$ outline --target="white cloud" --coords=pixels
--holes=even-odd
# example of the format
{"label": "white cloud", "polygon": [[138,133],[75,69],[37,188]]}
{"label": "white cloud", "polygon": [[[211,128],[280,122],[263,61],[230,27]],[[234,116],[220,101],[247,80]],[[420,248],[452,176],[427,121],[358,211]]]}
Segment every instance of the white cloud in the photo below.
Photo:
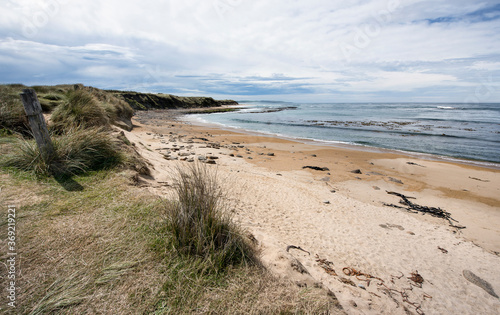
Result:
{"label": "white cloud", "polygon": [[[459,89],[479,81],[477,71],[498,75],[498,60],[500,56],[500,20],[470,21],[465,17],[481,9],[493,6],[495,1],[439,0],[374,0],[340,1],[322,0],[300,1],[200,0],[170,1],[80,0],[8,0],[0,11],[0,63],[1,82],[50,83],[64,72],[62,79],[116,88],[134,87],[162,92],[196,91],[202,94],[239,92],[257,97],[263,93],[306,93],[320,95],[346,93],[346,99],[357,93],[365,95],[368,102],[375,94],[381,97],[387,91],[411,95],[415,90],[448,85],[456,89],[448,96],[452,101]],[[295,80],[268,80],[276,73]],[[454,21],[447,23],[429,23],[430,20]],[[436,95],[441,101],[444,95]]]}

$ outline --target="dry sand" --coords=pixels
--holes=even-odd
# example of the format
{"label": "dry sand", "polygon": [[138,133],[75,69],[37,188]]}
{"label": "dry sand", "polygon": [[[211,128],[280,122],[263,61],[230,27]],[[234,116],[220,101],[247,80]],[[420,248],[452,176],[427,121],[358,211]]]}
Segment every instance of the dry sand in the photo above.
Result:
{"label": "dry sand", "polygon": [[[236,219],[255,236],[263,250],[263,261],[271,270],[304,286],[320,284],[333,291],[348,314],[453,314],[500,314],[500,300],[489,293],[500,294],[500,170],[427,159],[389,152],[363,151],[347,147],[330,147],[260,135],[248,134],[172,120],[170,111],[139,112],[134,121],[135,129],[125,134],[152,164],[153,178],[143,178],[146,187],[161,195],[168,194],[173,168],[188,163],[179,159],[196,160],[214,157],[219,177],[227,188]],[[382,203],[398,204],[399,198],[385,191],[394,191],[414,198],[413,203],[445,209],[466,229],[452,228],[446,220],[386,206]],[[463,276],[473,274],[490,284],[489,288],[479,281],[475,285]],[[303,166],[328,167],[328,172],[303,168]],[[363,274],[348,275],[352,269]],[[290,245],[301,247],[304,251],[294,248],[286,249]]]}

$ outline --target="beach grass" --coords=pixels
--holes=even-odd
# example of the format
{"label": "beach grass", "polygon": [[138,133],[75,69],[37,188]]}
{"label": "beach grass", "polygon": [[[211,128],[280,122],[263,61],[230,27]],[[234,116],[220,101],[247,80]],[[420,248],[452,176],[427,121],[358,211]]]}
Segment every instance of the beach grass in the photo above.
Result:
{"label": "beach grass", "polygon": [[23,171],[30,172],[39,177],[54,175],[55,176],[69,176],[112,167],[118,165],[125,160],[125,156],[120,150],[118,144],[107,134],[96,128],[90,129],[85,129],[73,127],[64,134],[52,137],[52,141],[54,148],[54,155],[47,158],[42,155],[35,141],[26,139],[19,137],[11,143],[11,149],[0,158],[0,164],[5,167],[16,168]]}
{"label": "beach grass", "polygon": [[61,133],[72,128],[79,127],[87,128],[98,127],[109,127],[109,118],[105,109],[102,104],[95,99],[93,95],[84,90],[77,90],[69,93],[68,102],[65,103],[57,107],[52,114],[51,119],[51,127],[56,131]]}
{"label": "beach grass", "polygon": [[178,168],[174,186],[174,197],[165,202],[165,236],[164,241],[159,243],[185,257],[202,261],[201,269],[209,273],[213,272],[217,273],[223,271],[230,266],[242,264],[252,264],[256,262],[256,253],[250,242],[243,236],[243,232],[233,221],[222,189],[219,185],[216,172],[212,169],[200,163],[195,163],[186,168]]}

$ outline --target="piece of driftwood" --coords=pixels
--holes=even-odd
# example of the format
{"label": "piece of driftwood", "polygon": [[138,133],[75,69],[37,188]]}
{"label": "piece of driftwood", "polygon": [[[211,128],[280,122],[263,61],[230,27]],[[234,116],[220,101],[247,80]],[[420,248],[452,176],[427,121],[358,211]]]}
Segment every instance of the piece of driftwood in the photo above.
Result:
{"label": "piece of driftwood", "polygon": [[450,213],[438,207],[434,207],[422,206],[412,202],[408,199],[415,199],[414,197],[410,197],[396,192],[390,191],[385,191],[389,194],[397,196],[401,198],[400,203],[406,207],[399,206],[397,205],[384,203],[384,205],[397,208],[404,209],[413,213],[427,213],[433,216],[445,219],[449,222],[451,226],[460,229],[462,229],[466,227],[453,224],[452,221],[459,222],[452,218]]}
{"label": "piece of driftwood", "polygon": [[310,252],[307,251],[303,249],[299,246],[292,245],[288,245],[286,249],[286,250],[288,253],[290,249],[297,249],[307,253],[310,255]]}
{"label": "piece of driftwood", "polygon": [[319,171],[329,171],[329,168],[327,167],[310,166],[309,166],[305,166],[301,167],[304,169],[307,168]]}
{"label": "piece of driftwood", "polygon": [[42,113],[42,109],[35,92],[33,89],[24,89],[20,95],[22,99],[23,104],[31,129],[43,159],[48,162],[54,155],[54,149],[47,127],[45,120]]}

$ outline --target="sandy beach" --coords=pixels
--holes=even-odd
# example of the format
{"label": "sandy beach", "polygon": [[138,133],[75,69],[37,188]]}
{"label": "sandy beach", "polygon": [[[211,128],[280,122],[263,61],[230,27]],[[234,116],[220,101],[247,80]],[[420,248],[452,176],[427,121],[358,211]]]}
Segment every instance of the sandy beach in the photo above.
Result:
{"label": "sandy beach", "polygon": [[[304,287],[321,286],[334,292],[347,314],[500,314],[500,249],[500,170],[379,150],[356,150],[350,147],[334,147],[198,125],[174,119],[172,113],[167,111],[137,112],[133,120],[134,129],[124,134],[151,164],[152,176],[140,178],[144,187],[160,195],[169,195],[173,168],[191,162],[203,162],[217,170],[219,179],[226,188],[235,219],[256,238],[262,251],[262,260],[270,270]],[[413,204],[446,210],[453,221],[386,205],[391,204],[402,207],[399,196],[386,192],[395,192],[411,198]]]}

